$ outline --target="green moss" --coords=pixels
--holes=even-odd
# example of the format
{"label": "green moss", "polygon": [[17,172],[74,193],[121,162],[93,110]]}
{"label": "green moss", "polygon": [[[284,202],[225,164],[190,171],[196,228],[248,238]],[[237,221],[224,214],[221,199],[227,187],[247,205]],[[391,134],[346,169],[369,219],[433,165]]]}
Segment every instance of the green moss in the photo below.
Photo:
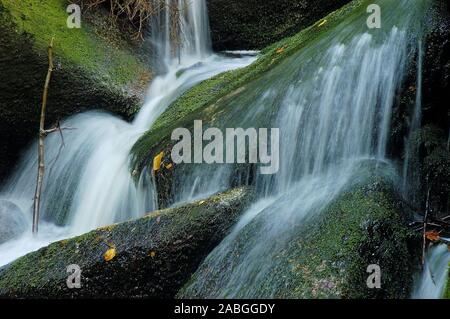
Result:
{"label": "green moss", "polygon": [[[138,171],[145,165],[145,161],[170,144],[170,135],[175,127],[189,127],[193,120],[210,117],[207,111],[213,108],[215,112],[221,111],[214,108],[218,104],[239,93],[249,83],[259,78],[265,73],[270,70],[307,45],[312,41],[316,41],[344,20],[358,15],[368,0],[356,0],[333,13],[292,37],[287,38],[272,45],[263,50],[259,58],[248,67],[223,73],[201,83],[188,91],[173,103],[158,119],[150,130],[139,139],[133,147],[131,153],[133,158],[132,167]],[[227,103],[221,103],[220,107],[224,107]]]}
{"label": "green moss", "polygon": [[62,0],[20,0],[1,0],[0,4],[9,12],[17,28],[16,32],[27,34],[33,38],[34,50],[39,54],[45,54],[48,44],[54,36],[55,56],[84,69],[92,75],[99,77],[104,81],[119,85],[133,84],[145,68],[142,63],[124,47],[112,47],[107,39],[103,39],[96,35],[96,31],[92,25],[82,19],[82,28],[68,29],[66,22],[69,15],[65,10],[70,1]]}

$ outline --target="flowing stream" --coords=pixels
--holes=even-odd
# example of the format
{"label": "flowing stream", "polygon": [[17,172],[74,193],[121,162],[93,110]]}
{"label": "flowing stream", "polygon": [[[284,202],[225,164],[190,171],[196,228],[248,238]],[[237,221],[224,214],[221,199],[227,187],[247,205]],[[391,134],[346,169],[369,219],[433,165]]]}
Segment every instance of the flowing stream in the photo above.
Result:
{"label": "flowing stream", "polygon": [[[150,128],[152,124],[171,102],[182,93],[197,83],[225,71],[245,66],[254,61],[255,56],[226,57],[213,54],[211,50],[206,5],[204,0],[196,0],[184,5],[183,1],[178,2],[180,13],[178,19],[180,45],[172,45],[171,33],[172,17],[166,9],[152,21],[153,44],[156,49],[158,61],[164,66],[164,73],[154,79],[149,88],[143,107],[131,123],[104,112],[89,112],[73,116],[61,124],[75,129],[64,132],[64,147],[60,150],[61,140],[59,134],[53,134],[46,139],[46,162],[47,168],[41,205],[41,224],[39,236],[35,239],[27,231],[20,237],[0,245],[0,267],[23,255],[57,240],[86,232],[97,227],[138,217],[155,209],[154,190],[151,182],[144,175],[136,185],[130,173],[129,164],[129,154],[131,148],[138,138]],[[31,229],[32,200],[34,195],[37,170],[37,145],[32,145],[23,158],[18,168],[9,181],[1,188],[0,199],[18,206],[26,218],[22,219],[26,229]]]}
{"label": "flowing stream", "polygon": [[[337,26],[322,32],[291,56],[253,82],[229,100],[219,122],[209,123],[219,128],[234,127],[280,127],[280,171],[272,176],[254,175],[257,198],[230,233],[204,261],[183,293],[187,297],[274,297],[289,282],[272,275],[277,266],[277,252],[283,249],[295,235],[296,227],[324,209],[348,187],[361,179],[361,169],[369,162],[388,172],[401,186],[402,182],[386,155],[393,106],[410,62],[418,55],[422,59],[421,27],[428,0],[379,0],[365,2],[346,16]],[[88,112],[67,119],[64,124],[76,129],[64,133],[65,145],[59,157],[60,138],[56,133],[46,140],[48,174],[45,180],[42,208],[43,215],[39,238],[32,238],[28,231],[20,237],[0,245],[0,266],[55,240],[88,231],[96,227],[137,217],[155,208],[155,195],[151,180],[144,173],[136,184],[129,172],[129,155],[131,147],[176,97],[193,85],[220,72],[248,65],[255,57],[225,58],[211,53],[205,0],[196,0],[180,6],[181,47],[174,47],[170,38],[171,16],[164,12],[152,22],[153,41],[165,70],[150,86],[145,104],[131,124],[104,112]],[[232,165],[197,165],[187,165],[177,171],[173,185],[176,205],[231,187],[236,181],[236,167]],[[34,144],[25,155],[17,171],[1,190],[0,198],[16,204],[29,222],[36,175],[36,147]],[[417,284],[413,297],[438,297],[442,287],[430,284],[444,281],[448,256],[440,247],[430,252],[426,270]],[[366,3],[377,2],[383,9],[382,29],[368,29]],[[419,91],[414,111],[412,127],[420,125],[420,76],[418,80]],[[403,175],[409,175],[408,162],[413,153],[409,153]],[[252,173],[246,171],[239,184],[245,183]]]}

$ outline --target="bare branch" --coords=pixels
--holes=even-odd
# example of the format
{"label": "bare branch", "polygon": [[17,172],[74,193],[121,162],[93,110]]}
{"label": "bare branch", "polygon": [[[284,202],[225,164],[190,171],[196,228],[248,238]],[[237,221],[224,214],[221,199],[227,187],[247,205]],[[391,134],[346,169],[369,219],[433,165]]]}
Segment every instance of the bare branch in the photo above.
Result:
{"label": "bare branch", "polygon": [[45,170],[45,166],[44,141],[46,135],[45,130],[45,118],[49,86],[53,69],[53,45],[54,39],[52,36],[48,49],[48,69],[44,87],[41,110],[40,121],[39,135],[38,144],[38,170],[36,187],[33,206],[33,218],[32,231],[35,236],[38,232],[38,226],[40,211],[40,202],[43,182]]}

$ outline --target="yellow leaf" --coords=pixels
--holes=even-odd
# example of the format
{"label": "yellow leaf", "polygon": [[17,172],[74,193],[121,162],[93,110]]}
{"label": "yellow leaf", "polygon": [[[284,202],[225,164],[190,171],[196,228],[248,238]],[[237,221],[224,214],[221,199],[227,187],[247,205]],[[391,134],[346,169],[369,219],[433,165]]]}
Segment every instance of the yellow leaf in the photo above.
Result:
{"label": "yellow leaf", "polygon": [[153,258],[156,256],[156,252],[152,251],[149,253],[149,255],[152,259]]}
{"label": "yellow leaf", "polygon": [[172,165],[174,164],[170,163],[164,167],[169,170],[174,166]]}
{"label": "yellow leaf", "polygon": [[327,20],[326,19],[324,20],[320,23],[319,23],[318,27],[320,27],[327,23]]}
{"label": "yellow leaf", "polygon": [[154,158],[153,163],[153,169],[154,171],[158,171],[159,170],[161,166],[161,162],[164,155],[164,151],[163,151],[160,153]]}
{"label": "yellow leaf", "polygon": [[282,48],[278,48],[276,51],[277,54],[283,53],[284,51],[284,47],[280,47]]}
{"label": "yellow leaf", "polygon": [[104,260],[108,262],[109,261],[113,259],[116,255],[116,250],[115,248],[111,248],[107,250],[104,255]]}
{"label": "yellow leaf", "polygon": [[199,202],[199,205],[201,205],[205,203],[205,201],[203,200]]}

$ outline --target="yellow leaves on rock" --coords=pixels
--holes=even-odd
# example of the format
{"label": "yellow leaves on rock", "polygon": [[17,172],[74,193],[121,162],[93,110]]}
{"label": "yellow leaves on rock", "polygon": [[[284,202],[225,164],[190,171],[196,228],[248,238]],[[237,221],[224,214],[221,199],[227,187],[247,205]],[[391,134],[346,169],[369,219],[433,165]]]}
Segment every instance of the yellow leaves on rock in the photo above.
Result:
{"label": "yellow leaves on rock", "polygon": [[429,240],[433,242],[439,241],[440,239],[440,234],[439,232],[435,230],[430,230],[432,231],[428,231],[425,233],[425,237]]}
{"label": "yellow leaves on rock", "polygon": [[161,162],[163,158],[164,155],[164,151],[162,151],[154,158],[153,163],[153,171],[157,171],[159,170],[161,166]]}
{"label": "yellow leaves on rock", "polygon": [[326,24],[327,22],[327,21],[325,18],[323,21],[319,23],[318,27],[320,27]]}
{"label": "yellow leaves on rock", "polygon": [[106,262],[111,261],[116,255],[116,251],[115,247],[112,247],[106,251],[103,257]]}
{"label": "yellow leaves on rock", "polygon": [[277,55],[278,54],[280,54],[284,52],[285,48],[283,47],[279,48],[276,50]]}

